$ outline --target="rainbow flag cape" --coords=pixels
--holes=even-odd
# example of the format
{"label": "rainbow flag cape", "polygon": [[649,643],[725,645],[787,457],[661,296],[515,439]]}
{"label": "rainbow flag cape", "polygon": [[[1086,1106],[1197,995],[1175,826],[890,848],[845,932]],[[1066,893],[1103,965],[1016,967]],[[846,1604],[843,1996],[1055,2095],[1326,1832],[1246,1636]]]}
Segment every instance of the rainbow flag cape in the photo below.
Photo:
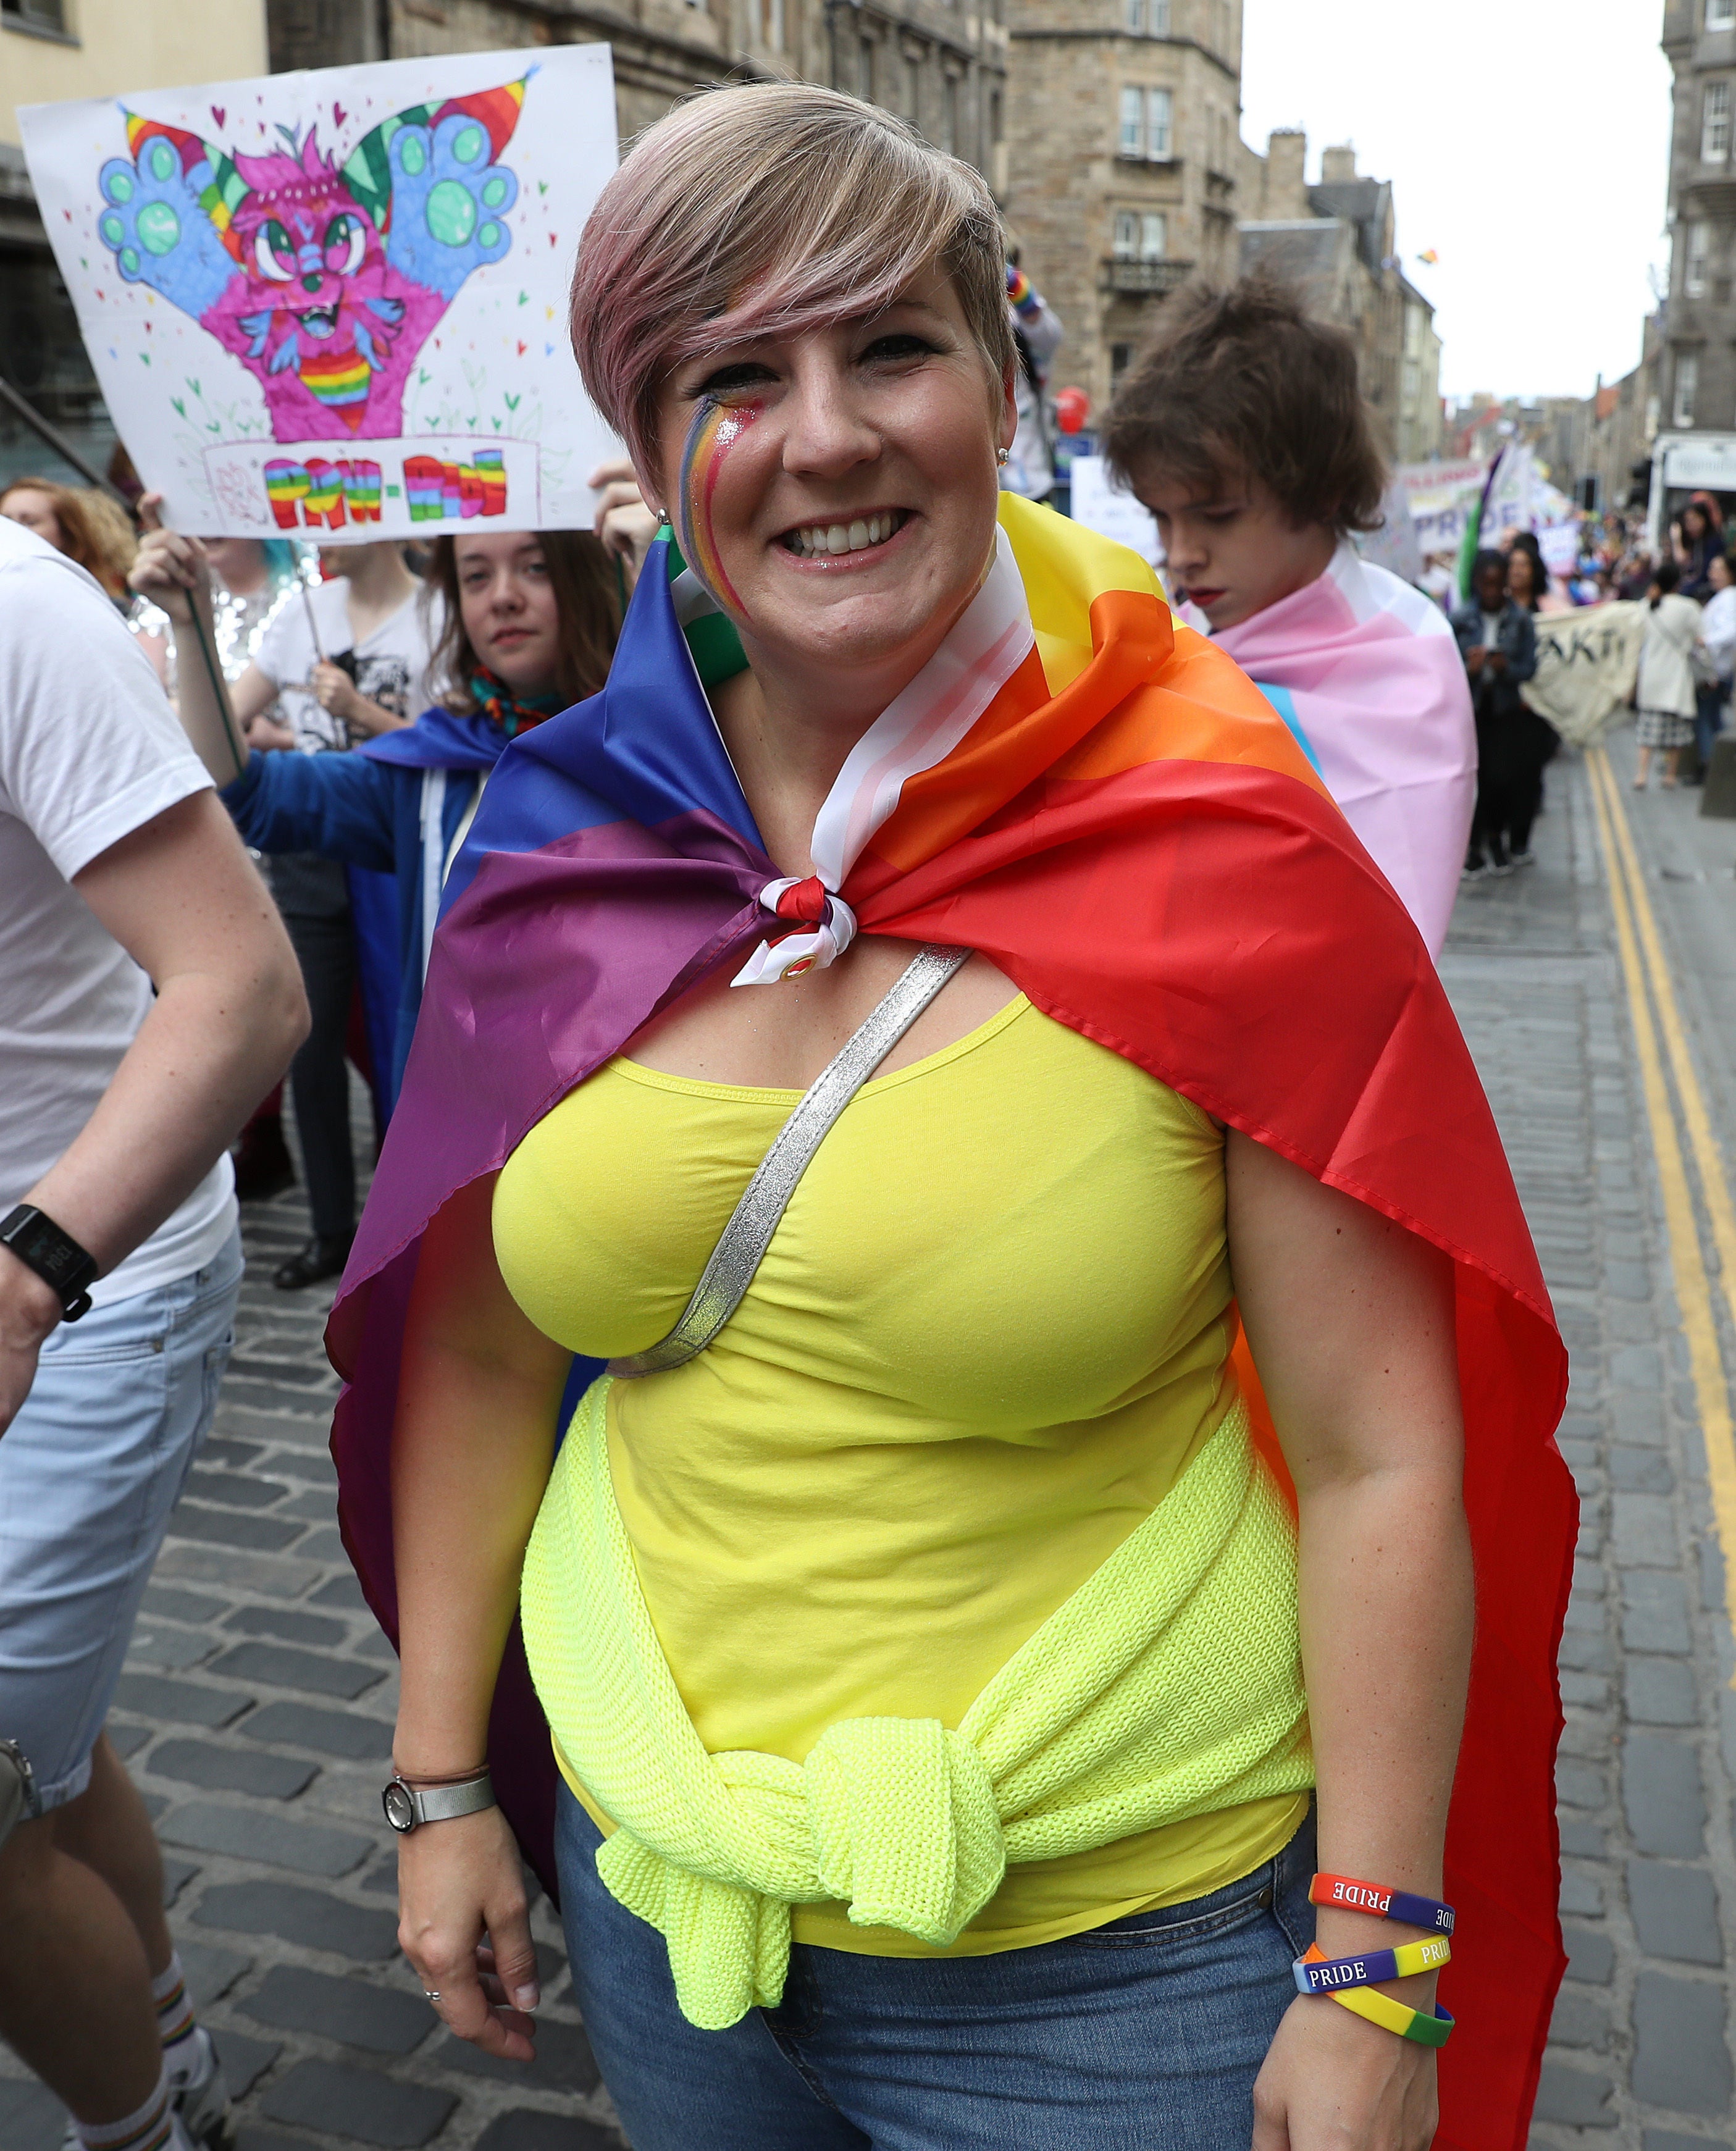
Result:
{"label": "rainbow flag cape", "polygon": [[[1460,2025],[1443,2059],[1442,2151],[1520,2151],[1561,1969],[1553,1760],[1561,1722],[1555,1665],[1577,1525],[1575,1493],[1551,1437],[1565,1393],[1566,1358],[1493,1121],[1455,1020],[1416,930],[1272,705],[1219,650],[1172,620],[1149,570],[1132,554],[1035,505],[1003,495],[998,560],[946,645],[852,753],[816,828],[812,880],[791,886],[765,853],[702,689],[741,660],[731,632],[674,554],[653,555],[640,580],[605,691],[517,740],[501,759],[453,877],[403,1088],[327,1335],[346,1387],[333,1428],[344,1536],[376,1614],[395,1633],[387,1464],[403,1317],[424,1225],[456,1190],[499,1167],[536,1121],[692,982],[721,968],[776,975],[797,947],[858,929],[986,952],[1037,1005],[1452,1257],[1479,1603],[1472,1697],[1449,1832],[1446,1889],[1460,1916],[1442,1994]],[[545,1880],[554,1787],[550,1748],[515,1637],[497,1690],[489,1749],[504,1804]],[[1243,1374],[1257,1418],[1263,1407],[1243,1349]]]}

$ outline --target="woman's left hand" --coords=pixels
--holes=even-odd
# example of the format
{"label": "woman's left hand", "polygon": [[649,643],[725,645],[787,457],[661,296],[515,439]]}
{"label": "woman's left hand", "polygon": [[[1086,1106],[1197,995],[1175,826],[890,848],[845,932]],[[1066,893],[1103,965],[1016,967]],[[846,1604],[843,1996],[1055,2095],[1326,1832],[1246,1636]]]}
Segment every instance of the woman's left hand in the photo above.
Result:
{"label": "woman's left hand", "polygon": [[1324,1997],[1298,1997],[1286,2012],[1255,2083],[1252,2151],[1428,2151],[1438,2124],[1435,2052],[1369,2023]]}

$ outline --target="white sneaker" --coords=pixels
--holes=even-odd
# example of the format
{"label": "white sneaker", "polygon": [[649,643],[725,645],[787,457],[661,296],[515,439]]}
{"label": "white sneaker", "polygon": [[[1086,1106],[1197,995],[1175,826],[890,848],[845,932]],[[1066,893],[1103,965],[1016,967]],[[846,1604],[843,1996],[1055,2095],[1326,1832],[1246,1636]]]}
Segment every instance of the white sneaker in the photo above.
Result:
{"label": "white sneaker", "polygon": [[173,2109],[193,2151],[235,2151],[238,2123],[210,2032],[201,2025],[195,2028],[189,2054],[170,2069],[169,2080]]}

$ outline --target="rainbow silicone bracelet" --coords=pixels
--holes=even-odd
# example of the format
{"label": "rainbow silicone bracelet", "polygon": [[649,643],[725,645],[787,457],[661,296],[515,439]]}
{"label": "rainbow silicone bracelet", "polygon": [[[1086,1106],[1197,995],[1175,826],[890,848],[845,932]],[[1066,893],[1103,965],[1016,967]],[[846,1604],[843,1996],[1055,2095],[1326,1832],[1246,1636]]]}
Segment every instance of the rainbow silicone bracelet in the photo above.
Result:
{"label": "rainbow silicone bracelet", "polygon": [[[1430,2016],[1369,1987],[1358,1987],[1329,1992],[1325,1997],[1396,2036],[1435,2048],[1444,2047],[1450,2036],[1455,2019],[1438,2006]],[[1312,1945],[1299,1965],[1318,1966],[1327,1961],[1317,1945]]]}
{"label": "rainbow silicone bracelet", "polygon": [[1449,1936],[1455,1931],[1455,1914],[1452,1906],[1418,1895],[1383,1888],[1344,1876],[1318,1872],[1310,1882],[1309,1900],[1318,1906],[1334,1906],[1428,1929]]}
{"label": "rainbow silicone bracelet", "polygon": [[1445,2046],[1455,2023],[1450,2013],[1438,2007],[1428,2016],[1373,1989],[1363,1988],[1334,1993],[1329,1998],[1371,2022],[1401,2037],[1435,2049]]}
{"label": "rainbow silicone bracelet", "polygon": [[1293,1971],[1298,1992],[1309,1995],[1364,1987],[1437,1969],[1451,1961],[1450,1943],[1442,1936],[1346,1958],[1328,1959],[1311,1953],[1293,1963]]}

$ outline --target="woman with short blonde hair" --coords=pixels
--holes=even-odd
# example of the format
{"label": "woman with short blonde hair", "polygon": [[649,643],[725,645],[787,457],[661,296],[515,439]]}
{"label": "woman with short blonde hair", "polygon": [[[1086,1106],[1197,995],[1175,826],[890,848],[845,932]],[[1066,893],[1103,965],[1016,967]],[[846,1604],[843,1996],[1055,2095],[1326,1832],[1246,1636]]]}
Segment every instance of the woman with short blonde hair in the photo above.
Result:
{"label": "woman with short blonde hair", "polygon": [[539,1991],[515,1837],[560,1895],[584,2021],[635,2151],[988,2145],[1421,2151],[1435,2133],[1436,1976],[1466,1892],[1444,2143],[1520,2145],[1552,1980],[1552,1651],[1572,1549],[1572,1490],[1551,1444],[1562,1354],[1485,1103],[1417,934],[1271,707],[1209,643],[1176,626],[1141,562],[995,484],[1015,415],[998,225],[981,179],[882,111],[822,89],[770,84],[704,95],[647,132],[598,199],[574,269],[574,340],[585,378],[668,522],[640,579],[606,689],[508,748],[452,874],[404,1089],[330,1334],[348,1386],[334,1434],[347,1541],[403,1662],[388,1819],[400,1835],[401,1940],[443,2021],[495,2056],[529,2057]]}

